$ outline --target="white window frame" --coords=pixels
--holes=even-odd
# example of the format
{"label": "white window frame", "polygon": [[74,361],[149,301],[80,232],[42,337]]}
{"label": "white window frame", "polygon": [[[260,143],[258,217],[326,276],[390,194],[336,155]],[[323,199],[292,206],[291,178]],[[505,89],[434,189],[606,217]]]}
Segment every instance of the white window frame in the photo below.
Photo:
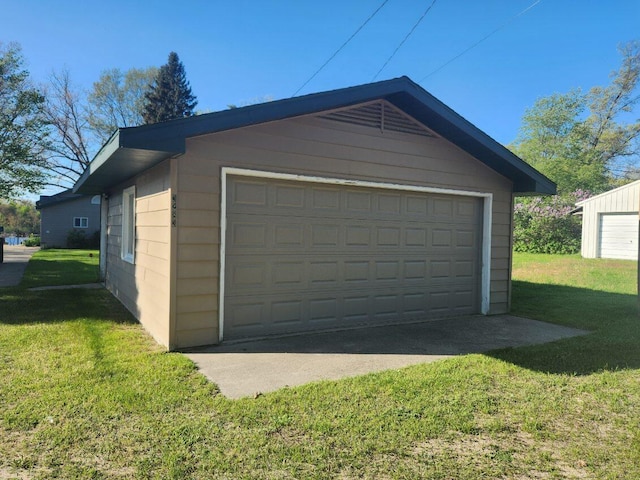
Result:
{"label": "white window frame", "polygon": [[135,261],[135,241],[136,207],[135,186],[131,186],[123,190],[122,205],[122,227],[121,250],[121,259],[126,262],[133,264]]}
{"label": "white window frame", "polygon": [[73,227],[76,228],[86,229],[89,225],[89,221],[88,217],[74,217],[73,220]]}

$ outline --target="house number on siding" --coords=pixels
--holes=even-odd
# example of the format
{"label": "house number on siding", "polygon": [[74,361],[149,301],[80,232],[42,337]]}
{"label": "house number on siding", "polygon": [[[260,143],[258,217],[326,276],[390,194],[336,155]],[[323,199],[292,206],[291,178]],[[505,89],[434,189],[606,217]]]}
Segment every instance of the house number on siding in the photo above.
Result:
{"label": "house number on siding", "polygon": [[173,227],[177,227],[177,195],[173,194],[171,198],[171,223]]}

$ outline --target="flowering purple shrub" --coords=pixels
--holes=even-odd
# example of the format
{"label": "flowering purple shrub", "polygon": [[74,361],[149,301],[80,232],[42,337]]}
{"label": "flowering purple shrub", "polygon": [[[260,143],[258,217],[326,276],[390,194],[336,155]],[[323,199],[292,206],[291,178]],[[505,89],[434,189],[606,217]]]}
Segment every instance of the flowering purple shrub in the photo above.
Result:
{"label": "flowering purple shrub", "polygon": [[565,254],[576,253],[580,251],[581,232],[581,218],[570,213],[575,207],[576,202],[590,197],[589,191],[578,190],[570,194],[542,197],[520,198],[514,206],[514,250],[518,252]]}

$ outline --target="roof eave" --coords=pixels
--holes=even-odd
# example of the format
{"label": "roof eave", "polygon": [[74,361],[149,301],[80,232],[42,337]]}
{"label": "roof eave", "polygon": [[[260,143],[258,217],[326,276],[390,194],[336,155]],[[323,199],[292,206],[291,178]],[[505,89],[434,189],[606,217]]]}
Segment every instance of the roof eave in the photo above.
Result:
{"label": "roof eave", "polygon": [[73,193],[90,194],[100,194],[106,192],[109,187],[121,183],[147,169],[151,168],[165,160],[184,152],[184,138],[175,135],[158,138],[152,137],[134,127],[118,129],[94,158],[73,187]]}
{"label": "roof eave", "polygon": [[74,192],[83,193],[102,193],[108,187],[119,183],[164,160],[185,152],[186,138],[317,113],[331,109],[342,108],[378,99],[384,99],[402,109],[444,138],[459,146],[494,170],[512,181],[514,193],[527,194],[556,194],[556,185],[543,175],[430,94],[407,77],[395,79],[337,90],[313,94],[199,116],[173,120],[157,124],[119,129],[104,146],[75,185]]}

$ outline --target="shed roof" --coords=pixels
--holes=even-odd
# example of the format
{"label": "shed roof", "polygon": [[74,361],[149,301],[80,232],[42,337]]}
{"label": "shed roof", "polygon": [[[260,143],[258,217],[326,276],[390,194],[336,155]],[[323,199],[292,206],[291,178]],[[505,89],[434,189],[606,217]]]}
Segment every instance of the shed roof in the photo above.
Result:
{"label": "shed roof", "polygon": [[142,172],[166,159],[186,153],[186,138],[346,107],[380,99],[385,100],[402,110],[444,138],[455,144],[499,173],[513,181],[515,193],[556,194],[556,184],[437,99],[407,77],[394,79],[238,108],[142,126],[118,129],[98,153],[74,187],[74,192],[86,194],[102,193],[108,188]]}
{"label": "shed roof", "polygon": [[626,191],[635,188],[640,188],[640,179],[635,181],[608,191],[581,201],[576,202],[576,206],[581,207],[592,202],[599,200],[605,197],[623,194]]}

